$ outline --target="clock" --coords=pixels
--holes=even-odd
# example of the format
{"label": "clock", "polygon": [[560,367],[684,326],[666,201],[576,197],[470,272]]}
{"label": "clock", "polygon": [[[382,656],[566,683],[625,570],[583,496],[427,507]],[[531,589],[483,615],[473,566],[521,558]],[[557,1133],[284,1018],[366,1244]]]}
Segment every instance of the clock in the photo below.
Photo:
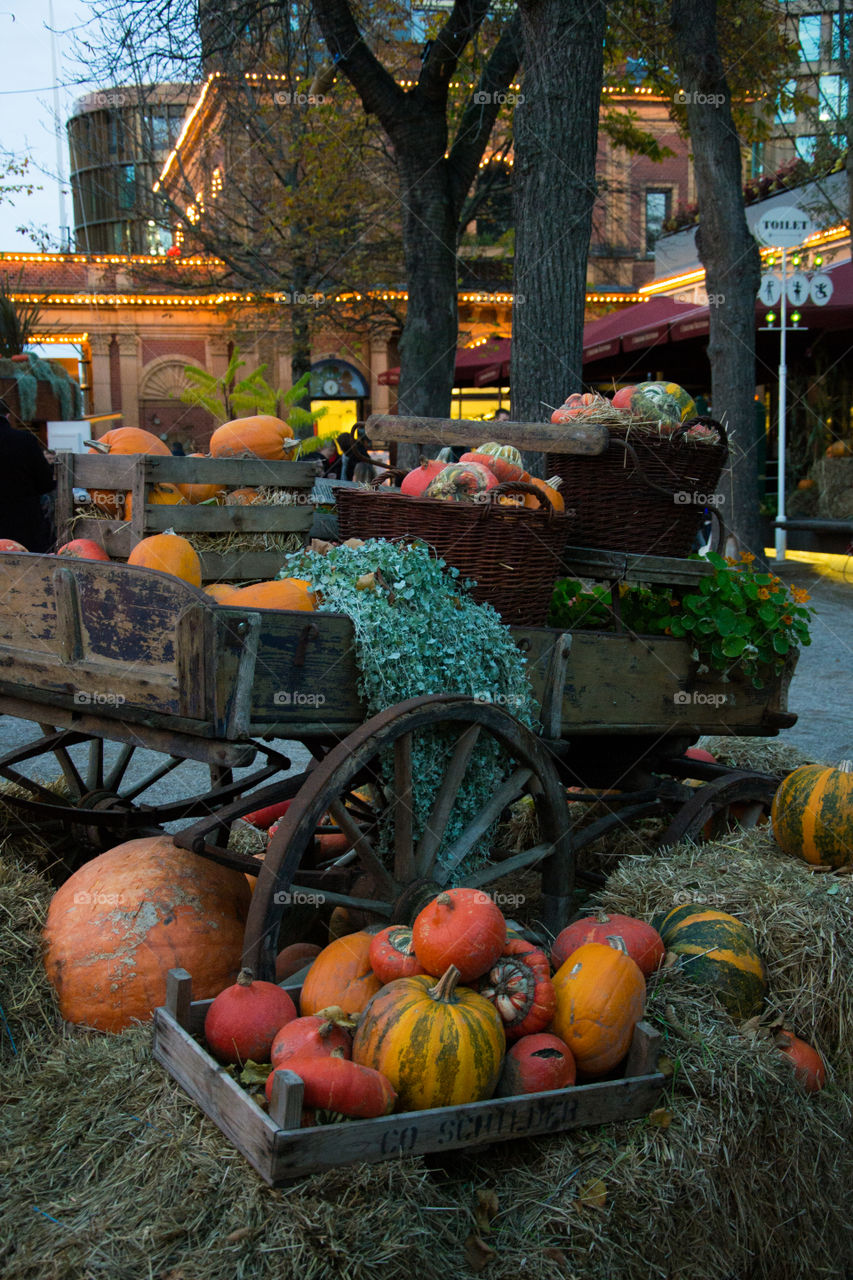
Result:
{"label": "clock", "polygon": [[337,395],[339,390],[339,383],[335,378],[329,377],[324,380],[322,387],[324,394],[331,397]]}

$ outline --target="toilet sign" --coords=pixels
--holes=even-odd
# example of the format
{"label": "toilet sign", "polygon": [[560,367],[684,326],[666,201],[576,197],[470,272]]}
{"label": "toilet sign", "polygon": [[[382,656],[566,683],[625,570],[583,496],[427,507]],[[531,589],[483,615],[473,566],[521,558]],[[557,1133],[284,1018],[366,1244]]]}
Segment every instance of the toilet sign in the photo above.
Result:
{"label": "toilet sign", "polygon": [[759,294],[762,303],[767,306],[774,306],[779,302],[782,291],[782,285],[781,276],[774,273],[768,273],[762,276]]}
{"label": "toilet sign", "polygon": [[816,227],[810,216],[794,206],[780,206],[763,214],[754,225],[754,235],[766,246],[777,248],[792,248],[801,245],[805,239],[816,231]]}

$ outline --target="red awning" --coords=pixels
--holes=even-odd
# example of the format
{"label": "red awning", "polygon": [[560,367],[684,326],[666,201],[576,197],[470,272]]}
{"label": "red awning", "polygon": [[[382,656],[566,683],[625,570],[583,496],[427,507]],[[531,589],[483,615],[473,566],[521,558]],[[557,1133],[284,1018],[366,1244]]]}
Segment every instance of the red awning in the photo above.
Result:
{"label": "red awning", "polygon": [[[507,337],[488,341],[473,347],[462,348],[457,351],[453,385],[457,387],[466,387],[498,385],[508,377],[510,341]],[[395,386],[399,384],[399,367],[394,367],[380,373],[377,380],[381,385]]]}
{"label": "red awning", "polygon": [[615,356],[622,352],[628,353],[658,345],[669,340],[671,327],[675,322],[697,310],[693,304],[678,303],[669,298],[657,298],[611,313],[587,325],[584,330],[583,359],[585,364]]}

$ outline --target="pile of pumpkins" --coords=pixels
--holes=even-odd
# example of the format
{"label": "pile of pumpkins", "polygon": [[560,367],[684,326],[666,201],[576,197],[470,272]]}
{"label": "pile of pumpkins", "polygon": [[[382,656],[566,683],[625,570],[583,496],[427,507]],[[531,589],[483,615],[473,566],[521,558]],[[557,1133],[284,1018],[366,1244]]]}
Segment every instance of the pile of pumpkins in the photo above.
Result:
{"label": "pile of pumpkins", "polygon": [[533,510],[552,509],[561,515],[564,511],[564,502],[558,491],[559,477],[546,481],[529,475],[524,469],[520,452],[513,446],[490,442],[464,454],[458,463],[449,463],[434,459],[425,459],[405,476],[400,486],[401,495],[411,498],[424,498],[450,502],[478,502],[491,501],[490,494],[500,486],[513,483],[528,486],[528,490],[502,491],[496,497],[501,505],[511,505]]}
{"label": "pile of pumpkins", "polygon": [[[562,405],[552,412],[551,423],[562,424],[589,418],[595,420],[600,420],[602,411],[621,410],[646,423],[657,423],[660,435],[670,435],[685,422],[697,416],[696,404],[687,391],[674,382],[651,381],[619,388],[610,399],[597,393],[576,393],[568,396]],[[687,430],[684,437],[692,441],[716,441],[720,438],[714,429],[702,423],[696,423]]]}
{"label": "pile of pumpkins", "polygon": [[[618,1076],[645,1006],[646,982],[671,952],[689,963],[692,978],[713,987],[731,1012],[742,1018],[760,1008],[766,988],[765,969],[747,927],[724,913],[677,906],[656,927],[628,916],[600,913],[571,923],[555,940],[550,956],[509,927],[498,906],[481,890],[446,889],[423,908],[412,925],[363,930],[335,939],[312,960],[296,1006],[280,985],[256,981],[247,969],[211,1003],[203,1030],[209,1050],[221,1063],[269,1063],[264,1094],[270,1101],[277,1070],[287,1069],[303,1080],[303,1126],[449,1106],[556,1090]],[[823,1065],[813,1048],[786,1032],[777,1042],[808,1089],[823,1084]]]}
{"label": "pile of pumpkins", "polygon": [[[189,456],[220,458],[248,457],[275,461],[287,459],[298,442],[289,424],[272,415],[259,415],[226,422],[212,433],[209,455],[198,453]],[[249,489],[236,489],[228,493],[218,484],[173,484],[164,482],[151,487],[146,500],[153,505],[177,505],[219,502],[229,505],[249,505],[258,499],[257,491]],[[121,427],[109,431],[98,440],[89,442],[89,452],[117,456],[144,455],[170,456],[170,448],[155,435],[141,428]],[[130,519],[132,514],[131,494],[105,490],[91,492],[91,500],[112,518]]]}

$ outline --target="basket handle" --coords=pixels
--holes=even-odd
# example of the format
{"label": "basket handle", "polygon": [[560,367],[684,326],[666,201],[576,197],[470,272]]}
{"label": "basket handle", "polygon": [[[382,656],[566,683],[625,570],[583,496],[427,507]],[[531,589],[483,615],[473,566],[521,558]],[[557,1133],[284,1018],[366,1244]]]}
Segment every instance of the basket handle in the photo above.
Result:
{"label": "basket handle", "polygon": [[405,470],[387,467],[383,469],[370,481],[366,487],[370,489],[377,489],[388,480],[399,484],[400,480],[409,473]]}
{"label": "basket handle", "polygon": [[549,494],[544,490],[526,481],[514,480],[499,483],[496,487],[486,492],[482,497],[485,504],[491,506],[497,505],[494,500],[505,492],[518,491],[532,495],[540,502],[545,499],[547,503],[547,514],[549,518],[558,514],[557,510]]}
{"label": "basket handle", "polygon": [[728,460],[729,452],[729,442],[726,430],[721,422],[708,416],[698,416],[683,422],[670,437],[673,440],[681,438],[693,427],[699,425],[709,427],[717,432],[725,450],[724,466]]}
{"label": "basket handle", "polygon": [[[611,434],[609,443],[621,446],[632,458],[638,477],[651,489],[666,496],[670,500],[674,498],[674,492],[650,479],[645,472],[634,448],[627,440]],[[669,438],[673,440],[683,437],[689,428],[696,425],[701,425],[711,427],[719,432],[725,452],[723,466],[728,459],[728,440],[723,425],[710,417],[703,417],[689,420],[676,429]]]}

